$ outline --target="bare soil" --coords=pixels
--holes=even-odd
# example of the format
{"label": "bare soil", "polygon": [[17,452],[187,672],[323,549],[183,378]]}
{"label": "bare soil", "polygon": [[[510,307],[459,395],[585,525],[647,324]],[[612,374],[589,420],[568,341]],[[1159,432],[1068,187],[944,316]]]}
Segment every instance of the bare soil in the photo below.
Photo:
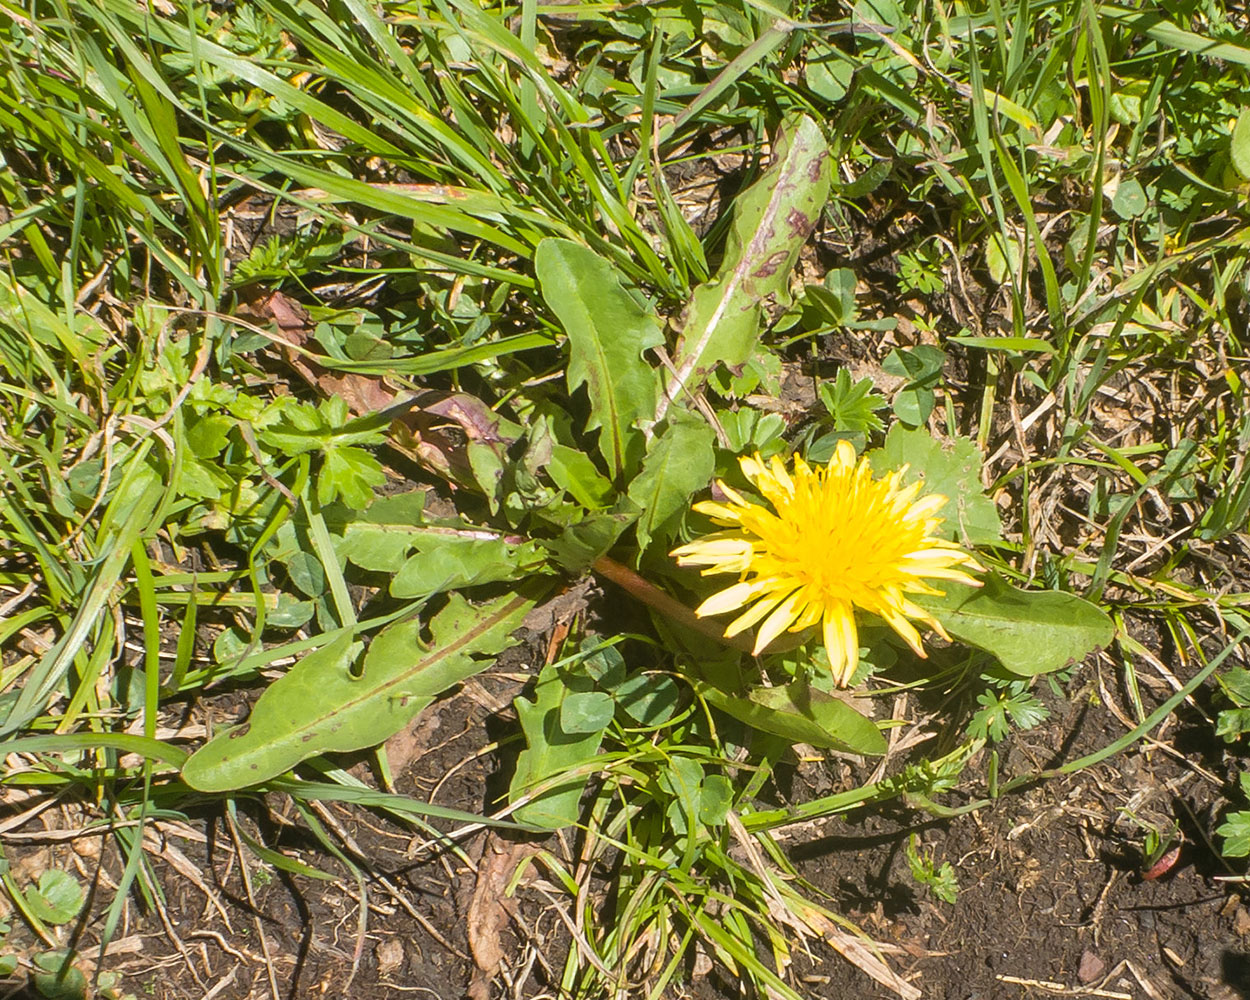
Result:
{"label": "bare soil", "polygon": [[[1209,842],[1232,777],[1225,748],[1210,740],[1211,726],[1191,708],[1160,739],[1065,778],[1044,783],[952,820],[935,820],[914,814],[869,816],[861,823],[832,823],[824,835],[792,847],[805,875],[831,893],[867,932],[904,950],[893,962],[926,996],[946,1000],[1053,996],[1178,997],[1230,1000],[1250,996],[1250,917],[1240,885],[1216,879],[1231,874]],[[1048,725],[1016,736],[1001,748],[1006,772],[1031,772],[1081,757],[1123,735],[1127,728],[1106,705],[1121,698],[1110,668],[1104,662],[1078,673],[1074,698],[1057,704]],[[903,851],[911,831],[956,870],[960,891],[955,905],[938,902],[912,880]],[[815,997],[890,996],[849,967],[827,962],[812,972]],[[1179,828],[1179,858],[1166,872],[1154,878],[1143,848],[1147,828]]]}

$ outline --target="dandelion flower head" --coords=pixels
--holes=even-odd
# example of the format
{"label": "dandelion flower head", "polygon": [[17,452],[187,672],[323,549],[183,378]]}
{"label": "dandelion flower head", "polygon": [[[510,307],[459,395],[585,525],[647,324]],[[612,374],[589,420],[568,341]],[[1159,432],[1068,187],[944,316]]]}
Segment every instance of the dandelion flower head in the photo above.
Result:
{"label": "dandelion flower head", "polygon": [[820,624],[836,683],[846,686],[857,667],[859,645],[855,608],[878,616],[897,632],[919,656],[925,656],[915,621],[948,638],[939,621],[907,595],[943,593],[926,581],[943,580],[980,586],[964,569],[982,570],[972,555],[936,534],[943,520],[935,516],[947,499],[939,494],[921,495],[921,483],[901,485],[906,468],[876,479],[866,458],[858,459],[850,442],[840,441],[828,466],[813,468],[796,455],[792,474],[779,456],[765,463],[758,454],[739,459],[743,473],[769,506],[748,501],[723,482],[717,482],[727,501],[704,501],[693,506],[725,529],[682,546],[671,552],[681,566],[703,566],[702,575],[735,574],[740,580],[705,600],[696,612],[701,617],[745,609],[724,631],[731,637],[761,622],[754,649],[757,654],[787,631],[797,632]]}

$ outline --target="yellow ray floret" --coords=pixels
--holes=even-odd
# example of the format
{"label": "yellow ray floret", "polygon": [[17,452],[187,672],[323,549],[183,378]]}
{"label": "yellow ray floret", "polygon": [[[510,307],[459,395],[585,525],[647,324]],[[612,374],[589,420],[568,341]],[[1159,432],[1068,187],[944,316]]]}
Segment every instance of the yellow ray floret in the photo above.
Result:
{"label": "yellow ray floret", "polygon": [[836,683],[847,685],[858,664],[858,633],[853,609],[874,613],[888,623],[920,657],[925,655],[914,620],[947,637],[938,620],[906,595],[942,593],[925,581],[944,579],[978,587],[979,582],[962,569],[982,570],[972,555],[935,533],[943,520],[934,516],[947,500],[939,494],[920,495],[921,484],[901,485],[905,469],[876,480],[866,459],[857,460],[850,442],[840,441],[828,466],[812,468],[796,455],[792,474],[778,456],[766,464],[758,454],[740,459],[741,469],[769,506],[749,502],[722,482],[717,484],[727,500],[696,503],[693,508],[727,529],[674,549],[678,565],[703,567],[703,575],[733,573],[739,581],[708,598],[695,612],[701,617],[743,610],[724,632],[728,637],[760,624],[754,649],[757,654],[787,630],[797,632],[820,624]]}

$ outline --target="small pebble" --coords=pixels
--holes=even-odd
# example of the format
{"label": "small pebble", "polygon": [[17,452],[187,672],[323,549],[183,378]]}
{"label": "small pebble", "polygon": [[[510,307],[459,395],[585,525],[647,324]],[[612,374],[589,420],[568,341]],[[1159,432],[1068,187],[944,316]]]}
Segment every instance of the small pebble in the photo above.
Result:
{"label": "small pebble", "polygon": [[1080,982],[1086,985],[1094,982],[1103,976],[1107,967],[1105,962],[1091,951],[1087,950],[1082,954],[1077,975]]}

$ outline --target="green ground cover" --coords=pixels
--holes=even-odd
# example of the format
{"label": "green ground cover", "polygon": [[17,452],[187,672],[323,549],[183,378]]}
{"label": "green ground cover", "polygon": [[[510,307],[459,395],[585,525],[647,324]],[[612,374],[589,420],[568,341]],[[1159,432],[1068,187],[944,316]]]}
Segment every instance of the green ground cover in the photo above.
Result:
{"label": "green ground cover", "polygon": [[[1086,767],[1148,735],[1200,689],[1214,698],[1210,727],[1235,755],[1250,724],[1250,676],[1242,667],[1250,480],[1245,350],[1250,133],[1249,26],[1221,3],[934,3],[888,0],[789,8],[761,1],[482,5],[472,2],[31,3],[0,5],[0,644],[0,727],[6,819],[69,800],[123,859],[94,929],[103,949],[131,907],[156,908],[164,891],[142,844],[151,823],[217,814],[263,863],[295,876],[368,885],[370,862],[324,822],[323,802],[353,802],[456,853],[461,830],[556,834],[530,862],[559,890],[579,934],[549,984],[571,995],[665,996],[702,955],[762,996],[804,996],[790,972],[794,952],[821,938],[904,997],[909,988],[829,900],[797,878],[776,830],[889,802],[948,816],[1040,780]],[[747,493],[738,458],[796,454],[823,466],[841,443],[949,498],[940,535],[976,554],[986,586],[920,601],[951,636],[919,659],[881,619],[861,613],[844,695],[816,628],[756,658],[690,611],[718,588],[669,554],[713,529],[692,507],[717,479]],[[494,810],[442,807],[397,793],[383,743],[500,658],[530,675],[509,719],[516,766]],[[54,867],[23,883],[0,861],[9,906],[0,964],[50,996],[117,992],[105,969],[89,983],[65,937],[85,904],[77,879]],[[1093,649],[1111,659],[1135,718],[1105,750],[1038,772],[1001,773],[995,745],[1047,718],[1039,689],[1061,698]],[[867,759],[863,782],[794,802],[774,782],[797,750]],[[324,870],[238,827],[239,804],[282,800],[323,850]],[[1232,859],[1250,852],[1244,793],[1233,786],[1213,844]],[[607,596],[555,627],[535,624],[551,600],[590,576]],[[1189,668],[1177,678],[1124,623],[1128,612],[1153,621]],[[911,870],[940,899],[956,893],[949,870],[911,844]],[[224,695],[246,700],[247,724],[225,732],[201,707]],[[1161,667],[1173,686],[1167,699],[1142,698],[1137,671]],[[902,693],[926,712],[893,717]]]}

